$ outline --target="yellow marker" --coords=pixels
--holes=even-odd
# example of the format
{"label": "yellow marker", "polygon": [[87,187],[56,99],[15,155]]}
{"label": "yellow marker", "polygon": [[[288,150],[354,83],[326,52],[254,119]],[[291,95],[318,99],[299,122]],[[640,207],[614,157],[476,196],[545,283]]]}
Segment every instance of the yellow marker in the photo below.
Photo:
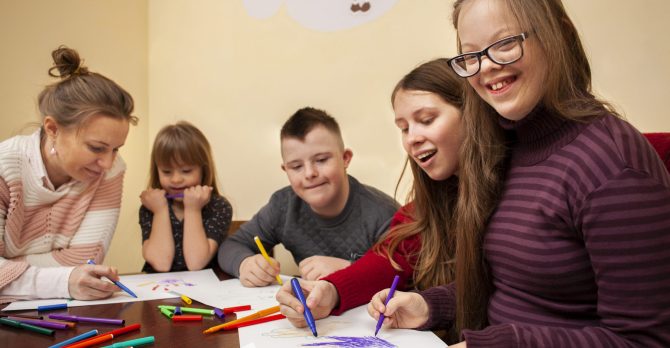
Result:
{"label": "yellow marker", "polygon": [[189,305],[192,304],[192,300],[188,297],[184,295],[181,295],[181,297],[182,301]]}
{"label": "yellow marker", "polygon": [[[265,249],[258,236],[257,236],[253,238],[258,247],[263,257],[267,260],[270,265],[274,266],[274,263],[270,258]],[[275,276],[277,280],[280,285],[283,285],[283,283],[279,275],[279,274]]]}
{"label": "yellow marker", "polygon": [[264,309],[252,314],[233,321],[227,322],[226,323],[211,327],[203,331],[203,333],[209,333],[218,331],[240,323],[260,318],[275,313],[279,312],[281,306],[276,306]]}

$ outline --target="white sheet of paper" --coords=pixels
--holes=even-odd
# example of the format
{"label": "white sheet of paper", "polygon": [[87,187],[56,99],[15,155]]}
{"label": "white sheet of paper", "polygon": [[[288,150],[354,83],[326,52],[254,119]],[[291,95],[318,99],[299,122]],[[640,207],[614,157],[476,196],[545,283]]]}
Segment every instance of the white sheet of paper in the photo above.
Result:
{"label": "white sheet of paper", "polygon": [[120,280],[123,284],[134,292],[139,298],[134,298],[125,292],[121,291],[116,293],[110,298],[102,300],[93,300],[89,301],[58,299],[39,300],[17,301],[12,303],[3,309],[3,311],[26,310],[34,310],[39,306],[63,303],[67,301],[68,307],[116,303],[140,301],[178,297],[179,296],[171,291],[182,288],[199,287],[212,289],[218,287],[219,279],[211,269],[191,272],[177,272],[144,274],[120,276]]}
{"label": "white sheet of paper", "polygon": [[[254,345],[259,348],[266,347],[278,348],[289,347],[303,347],[307,345],[326,347],[360,347],[364,346],[375,347],[419,347],[423,348],[438,347],[446,347],[446,344],[430,331],[421,331],[402,329],[392,329],[382,328],[379,332],[377,337],[385,340],[387,344],[383,342],[374,342],[370,345],[364,345],[360,342],[365,338],[373,340],[376,321],[368,315],[365,305],[345,312],[342,316],[332,316],[316,321],[316,326],[319,337],[314,337],[308,328],[296,328],[285,319],[239,328],[240,347],[245,347],[249,345]],[[332,346],[326,343],[333,342]],[[352,341],[347,345],[348,340]]]}
{"label": "white sheet of paper", "polygon": [[[192,299],[212,307],[221,308],[245,305],[250,305],[253,312],[258,310],[278,305],[275,296],[281,285],[275,284],[264,287],[248,288],[243,286],[239,279],[230,279],[228,280],[220,281],[215,288],[202,286],[186,287],[172,290],[187,296]],[[282,275],[282,281],[286,282],[290,281],[291,277]],[[246,311],[239,314],[244,315]]]}

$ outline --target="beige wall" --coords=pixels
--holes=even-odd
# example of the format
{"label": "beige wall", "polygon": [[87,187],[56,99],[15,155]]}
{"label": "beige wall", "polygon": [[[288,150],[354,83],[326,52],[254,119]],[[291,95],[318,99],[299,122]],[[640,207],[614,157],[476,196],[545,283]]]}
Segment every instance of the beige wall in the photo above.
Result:
{"label": "beige wall", "polygon": [[[116,265],[124,272],[138,271],[142,264],[137,220],[138,196],[146,181],[148,153],[152,139],[161,126],[185,118],[203,130],[213,145],[223,192],[233,204],[235,219],[249,219],[275,189],[288,184],[280,165],[278,133],[283,121],[301,106],[310,105],[327,110],[340,121],[346,144],[355,151],[350,173],[392,195],[403,157],[388,98],[394,83],[419,62],[455,53],[455,34],[450,24],[450,0],[402,0],[389,12],[369,24],[338,32],[317,32],[303,28],[282,12],[264,21],[248,17],[240,0],[58,1],[0,1],[0,72],[5,80],[0,86],[1,123],[0,138],[7,138],[36,116],[34,99],[42,84],[47,83],[46,69],[50,63],[48,52],[62,41],[80,50],[89,66],[108,75],[127,88],[136,98],[141,125],[134,128],[122,153],[129,166],[125,187],[121,220],[106,263]],[[670,131],[663,103],[670,74],[670,67],[662,63],[670,54],[670,41],[663,38],[670,3],[665,0],[644,0],[633,2],[602,0],[564,0],[567,8],[579,29],[591,58],[596,92],[615,103],[627,115],[628,120],[643,131]]]}

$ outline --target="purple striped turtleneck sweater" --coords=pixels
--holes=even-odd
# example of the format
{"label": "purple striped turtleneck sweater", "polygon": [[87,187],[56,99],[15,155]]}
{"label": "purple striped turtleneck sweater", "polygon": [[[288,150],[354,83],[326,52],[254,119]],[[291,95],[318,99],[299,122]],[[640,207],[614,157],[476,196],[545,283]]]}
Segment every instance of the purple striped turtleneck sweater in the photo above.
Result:
{"label": "purple striped turtleneck sweater", "polygon": [[[670,347],[670,176],[655,152],[643,136],[627,122],[610,115],[583,124],[536,114],[515,124],[502,124],[517,135],[500,203],[491,219],[484,240],[485,257],[490,266],[495,290],[490,299],[488,311],[490,326],[480,331],[464,330],[463,335],[469,348],[480,347]],[[453,284],[421,292],[432,310],[427,327],[449,326],[454,318]]]}

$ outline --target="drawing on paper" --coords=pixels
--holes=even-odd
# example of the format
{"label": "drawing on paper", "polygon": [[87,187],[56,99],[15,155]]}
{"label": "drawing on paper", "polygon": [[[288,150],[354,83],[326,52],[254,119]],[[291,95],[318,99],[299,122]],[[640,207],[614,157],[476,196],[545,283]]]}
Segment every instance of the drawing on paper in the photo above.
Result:
{"label": "drawing on paper", "polygon": [[[293,327],[289,328],[277,328],[272,330],[268,332],[263,333],[262,335],[270,338],[301,338],[314,339],[312,332],[307,328],[298,328]],[[320,335],[327,336],[331,332],[337,329],[342,327],[346,327],[352,323],[348,321],[342,321],[334,320],[327,322],[319,322],[319,326],[318,328]]]}
{"label": "drawing on paper", "polygon": [[154,291],[160,290],[169,291],[174,288],[181,286],[185,286],[189,287],[197,285],[186,281],[180,278],[166,278],[161,280],[147,282],[137,285],[138,287],[151,286],[151,290]]}
{"label": "drawing on paper", "polygon": [[324,338],[335,340],[330,342],[322,342],[302,344],[303,347],[308,346],[335,347],[357,348],[358,347],[387,348],[395,348],[396,346],[385,340],[378,337],[371,336],[359,337],[333,336],[327,336]]}

